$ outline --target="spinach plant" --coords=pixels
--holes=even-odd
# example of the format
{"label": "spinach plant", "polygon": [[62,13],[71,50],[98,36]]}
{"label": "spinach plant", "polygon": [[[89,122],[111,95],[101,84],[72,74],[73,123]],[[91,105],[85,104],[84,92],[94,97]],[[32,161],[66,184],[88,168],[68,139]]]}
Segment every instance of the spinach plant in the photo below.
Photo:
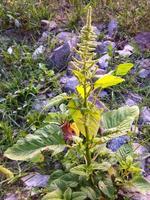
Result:
{"label": "spinach plant", "polygon": [[101,106],[97,106],[102,104],[98,99],[99,92],[106,88],[119,84],[126,80],[121,77],[127,74],[129,70],[133,67],[133,63],[127,63],[121,64],[113,71],[98,78],[96,74],[98,67],[95,51],[96,41],[96,37],[91,24],[91,6],[88,10],[86,24],[81,31],[80,42],[75,50],[77,56],[73,58],[72,64],[73,68],[73,73],[77,78],[79,83],[76,89],[77,93],[70,96],[64,93],[57,96],[50,100],[45,110],[58,105],[58,112],[48,113],[42,128],[36,130],[34,134],[28,134],[25,138],[21,139],[14,145],[5,151],[5,156],[13,160],[18,160],[40,162],[44,162],[44,152],[50,151],[53,158],[58,159],[62,166],[51,174],[48,188],[49,192],[43,197],[43,200],[62,200],[79,200],[89,199],[93,200],[104,199],[117,199],[119,188],[136,187],[144,192],[150,185],[142,176],[140,166],[134,161],[135,155],[131,142],[123,146],[116,152],[107,148],[107,142],[111,139],[125,135],[132,136],[131,126],[135,120],[137,120],[139,114],[139,110],[137,106],[128,107],[128,106],[121,107],[117,110],[107,111]]}

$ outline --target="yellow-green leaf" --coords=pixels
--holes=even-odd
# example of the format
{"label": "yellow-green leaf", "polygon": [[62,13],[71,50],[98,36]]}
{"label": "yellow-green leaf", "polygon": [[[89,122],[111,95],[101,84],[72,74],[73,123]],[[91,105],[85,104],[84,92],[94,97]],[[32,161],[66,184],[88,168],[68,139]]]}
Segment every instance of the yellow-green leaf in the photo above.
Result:
{"label": "yellow-green leaf", "polygon": [[115,74],[118,75],[123,76],[127,74],[134,65],[131,63],[124,63],[122,64],[121,64],[117,66]]}
{"label": "yellow-green leaf", "polygon": [[84,76],[80,71],[74,70],[72,71],[74,75],[78,78],[79,82],[81,83],[85,81],[85,77]]}
{"label": "yellow-green leaf", "polygon": [[[85,98],[84,89],[82,85],[78,85],[76,88],[76,89],[80,96],[84,99]],[[86,93],[88,94],[91,88],[92,87],[88,86],[86,88]]]}
{"label": "yellow-green leaf", "polygon": [[[102,110],[97,109],[94,105],[92,108],[92,109],[86,111],[86,114],[80,113],[82,112],[80,111],[82,108],[79,109],[76,105],[74,101],[75,100],[71,100],[68,105],[70,113],[80,132],[85,136],[86,136],[85,126],[85,122],[88,128],[88,132],[90,136],[90,140],[94,135],[95,137],[97,133],[100,125],[100,121]],[[85,115],[86,115],[86,119],[85,120]]]}
{"label": "yellow-green leaf", "polygon": [[118,84],[124,81],[125,80],[119,77],[115,76],[114,76],[110,74],[107,74],[105,75],[101,78],[96,81],[94,85],[94,87],[95,89],[100,88],[107,88]]}

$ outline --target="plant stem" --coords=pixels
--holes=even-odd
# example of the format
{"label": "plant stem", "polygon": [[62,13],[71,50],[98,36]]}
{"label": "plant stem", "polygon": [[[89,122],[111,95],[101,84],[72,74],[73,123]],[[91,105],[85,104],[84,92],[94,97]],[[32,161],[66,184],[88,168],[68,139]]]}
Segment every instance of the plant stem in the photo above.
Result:
{"label": "plant stem", "polygon": [[[84,115],[85,119],[85,128],[86,142],[86,155],[87,165],[88,167],[91,163],[91,157],[89,145],[90,143],[88,128],[87,123],[87,112],[86,114],[88,106],[87,97],[88,99],[87,95],[88,97],[87,92],[87,80],[85,77],[84,86],[83,84],[84,92],[84,102],[85,114],[84,112],[85,116]],[[84,65],[84,76],[86,77],[86,68],[85,66],[87,65]]]}

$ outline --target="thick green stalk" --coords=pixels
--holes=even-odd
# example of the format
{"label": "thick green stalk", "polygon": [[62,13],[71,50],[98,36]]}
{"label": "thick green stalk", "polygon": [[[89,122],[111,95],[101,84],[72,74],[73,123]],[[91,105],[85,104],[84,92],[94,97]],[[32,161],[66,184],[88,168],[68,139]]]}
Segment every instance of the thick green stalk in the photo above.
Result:
{"label": "thick green stalk", "polygon": [[86,60],[84,60],[84,65],[83,70],[85,78],[84,85],[83,84],[84,92],[84,105],[83,105],[85,109],[85,114],[84,112],[85,116],[84,115],[85,123],[85,127],[86,143],[86,155],[87,165],[89,166],[91,163],[91,157],[89,143],[90,145],[89,135],[87,121],[87,117],[88,101],[87,89],[87,85],[86,70]]}

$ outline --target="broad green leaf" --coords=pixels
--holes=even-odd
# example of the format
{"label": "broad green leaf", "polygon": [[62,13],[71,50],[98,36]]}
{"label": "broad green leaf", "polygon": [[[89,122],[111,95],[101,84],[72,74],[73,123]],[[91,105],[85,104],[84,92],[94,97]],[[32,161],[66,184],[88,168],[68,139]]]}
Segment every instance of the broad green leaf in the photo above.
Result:
{"label": "broad green leaf", "polygon": [[70,172],[81,176],[87,176],[87,168],[86,164],[83,164],[76,166],[70,169]]}
{"label": "broad green leaf", "polygon": [[138,118],[139,114],[139,108],[136,106],[128,107],[130,106],[126,106],[119,108],[120,109],[110,111],[103,113],[101,122],[102,120],[103,128],[105,129],[105,133],[111,133],[119,131],[120,132],[129,131],[131,130],[131,126],[134,120]]}
{"label": "broad green leaf", "polygon": [[49,187],[51,190],[57,187],[58,188],[62,191],[64,191],[65,192],[68,187],[72,188],[77,187],[78,183],[78,179],[77,175],[70,173],[66,173],[60,170],[56,170],[58,171],[52,173],[49,180]]}
{"label": "broad green leaf", "polygon": [[72,200],[72,191],[70,187],[69,188],[68,187],[64,193],[64,200]]}
{"label": "broad green leaf", "polygon": [[[82,85],[78,85],[76,88],[76,89],[80,96],[84,99],[85,98],[84,89]],[[90,86],[87,86],[86,90],[87,94],[88,94],[91,88]]]}
{"label": "broad green leaf", "polygon": [[106,88],[116,85],[124,81],[125,80],[119,77],[115,76],[114,76],[110,74],[107,74],[105,75],[99,79],[94,83],[94,89],[101,88],[103,89]]}
{"label": "broad green leaf", "polygon": [[57,190],[47,193],[42,199],[43,200],[63,200],[62,194],[61,190],[57,189]]}
{"label": "broad green leaf", "polygon": [[109,199],[114,200],[116,199],[115,193],[117,192],[115,187],[114,187],[113,183],[109,177],[109,179],[107,178],[106,177],[105,181],[100,180],[98,184],[98,186],[102,193],[108,197]]}
{"label": "broad green leaf", "polygon": [[88,187],[82,187],[81,190],[82,191],[85,193],[90,200],[96,200],[97,198],[96,199],[96,194],[94,190],[90,187],[86,186]]}
{"label": "broad green leaf", "polygon": [[135,177],[125,185],[125,188],[128,188],[132,190],[132,189],[137,192],[139,192],[145,194],[145,193],[150,191],[150,182],[147,181],[144,177],[140,176],[136,177],[138,176]]}
{"label": "broad green leaf", "polygon": [[86,194],[82,191],[83,192],[80,191],[78,192],[73,192],[72,195],[72,200],[83,200],[87,199],[87,194]]}
{"label": "broad green leaf", "polygon": [[118,65],[115,71],[115,75],[123,76],[127,74],[134,65],[131,63],[126,63]]}
{"label": "broad green leaf", "polygon": [[63,151],[66,145],[65,144],[63,137],[63,135],[59,126],[52,124],[50,125],[48,125],[36,131],[35,132],[34,134],[30,134],[25,137],[25,138],[18,140],[16,144],[6,150],[4,155],[9,158],[13,160],[31,160],[36,157],[39,156],[42,151],[53,151],[53,154],[55,154]]}
{"label": "broad green leaf", "polygon": [[111,164],[108,162],[99,163],[95,162],[96,163],[92,163],[91,166],[93,170],[97,170],[106,171],[111,167]]}
{"label": "broad green leaf", "polygon": [[49,101],[45,107],[44,106],[43,111],[46,110],[50,109],[51,107],[59,105],[63,102],[69,98],[66,93],[63,93],[59,95],[55,97],[54,97],[51,99]]}
{"label": "broad green leaf", "polygon": [[[102,110],[97,109],[94,105],[92,108],[92,109],[87,110],[85,115],[81,111],[81,109],[80,104],[78,105],[75,104],[77,103],[73,100],[71,100],[68,105],[70,113],[80,132],[85,136],[86,136],[85,125],[85,121],[88,128],[88,132],[90,137],[90,140],[94,135],[95,137],[97,133],[100,125],[100,121]],[[80,107],[80,109],[79,110],[78,106]],[[86,119],[85,120],[85,116],[86,114]]]}

